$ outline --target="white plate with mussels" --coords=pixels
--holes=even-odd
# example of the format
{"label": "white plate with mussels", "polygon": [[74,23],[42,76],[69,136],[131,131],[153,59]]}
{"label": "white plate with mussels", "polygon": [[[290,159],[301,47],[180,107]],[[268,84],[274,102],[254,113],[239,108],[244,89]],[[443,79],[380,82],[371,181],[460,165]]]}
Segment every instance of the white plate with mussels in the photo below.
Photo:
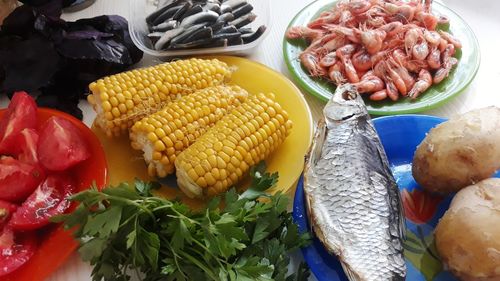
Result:
{"label": "white plate with mussels", "polygon": [[[212,7],[207,6],[210,1],[200,0],[186,6],[186,0],[161,0],[157,1],[147,0],[130,0],[129,5],[130,12],[129,19],[129,28],[131,37],[135,45],[147,54],[157,57],[171,57],[193,55],[222,54],[247,55],[253,51],[268,34],[271,27],[270,14],[271,14],[269,1],[243,0],[233,0],[225,1],[221,5]],[[190,29],[186,31],[199,31],[196,40],[180,40],[183,45],[175,47],[169,42],[164,42],[161,47],[157,42],[161,38],[153,38],[164,34],[166,30],[158,31],[152,29],[160,23],[167,29],[180,31],[181,28]],[[236,13],[236,16],[230,15],[225,21],[223,32],[208,30],[227,13]],[[206,20],[196,18],[194,24],[181,23],[191,14],[195,15],[204,13]],[[182,35],[190,35],[185,32],[174,35],[172,39],[183,39]],[[145,20],[152,15],[157,19],[153,25]],[[210,17],[218,14],[222,17],[213,21]],[[166,11],[168,16],[157,17]],[[198,25],[208,22],[211,24],[199,27]],[[230,26],[236,25],[238,30],[233,30]],[[201,6],[201,10],[198,11],[196,6]],[[174,14],[171,15],[165,10],[169,10]],[[239,41],[239,32],[243,39]],[[181,20],[174,21],[173,17]],[[162,12],[154,15],[156,11]],[[176,16],[174,11],[179,12]],[[209,39],[214,37],[214,41]],[[178,15],[184,12],[182,16]]]}

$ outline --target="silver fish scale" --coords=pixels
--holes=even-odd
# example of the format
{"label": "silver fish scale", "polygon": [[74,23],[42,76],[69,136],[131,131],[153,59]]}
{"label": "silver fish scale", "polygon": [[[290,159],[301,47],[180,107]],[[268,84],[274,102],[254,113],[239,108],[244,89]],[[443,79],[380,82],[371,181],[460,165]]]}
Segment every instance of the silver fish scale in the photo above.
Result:
{"label": "silver fish scale", "polygon": [[379,139],[367,115],[359,118],[343,121],[328,120],[317,130],[327,130],[323,138],[316,143],[317,149],[321,149],[321,153],[316,155],[313,150],[310,162],[306,168],[304,190],[308,204],[310,220],[317,235],[329,251],[338,256],[350,280],[382,281],[387,280],[404,280],[406,273],[405,261],[403,255],[401,221],[402,212],[399,201],[399,191],[388,167],[388,163]]}

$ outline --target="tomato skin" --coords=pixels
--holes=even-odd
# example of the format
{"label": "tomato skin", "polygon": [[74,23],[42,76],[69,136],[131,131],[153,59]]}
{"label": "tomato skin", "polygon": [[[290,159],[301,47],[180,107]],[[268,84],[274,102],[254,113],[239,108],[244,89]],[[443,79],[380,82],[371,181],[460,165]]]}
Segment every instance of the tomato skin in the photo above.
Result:
{"label": "tomato skin", "polygon": [[28,128],[24,128],[20,133],[17,138],[17,142],[21,152],[17,155],[17,159],[25,163],[35,165],[39,164],[37,148],[38,144],[39,136],[38,132],[34,129]]}
{"label": "tomato skin", "polygon": [[38,155],[40,162],[47,170],[56,171],[62,171],[74,166],[90,157],[88,145],[77,127],[67,120],[61,117],[53,116],[45,122],[41,130],[38,145]]}
{"label": "tomato skin", "polygon": [[42,169],[36,166],[22,162],[11,157],[0,157],[0,200],[6,200],[12,202],[16,202],[21,201],[30,195],[45,178],[45,174]]}
{"label": "tomato skin", "polygon": [[37,236],[33,233],[14,233],[12,229],[6,227],[2,230],[0,230],[0,277],[8,274],[16,270],[28,261],[34,254],[36,250],[38,242],[37,241]]}
{"label": "tomato skin", "polygon": [[37,107],[34,99],[25,92],[16,92],[13,97],[4,116],[0,121],[0,154],[6,154],[13,155],[17,153],[18,147],[16,144],[16,137],[24,128],[36,128],[37,122]]}
{"label": "tomato skin", "polygon": [[10,218],[12,214],[16,211],[18,206],[9,202],[1,200],[0,201],[0,232],[2,231],[4,226],[6,225]]}
{"label": "tomato skin", "polygon": [[76,185],[74,181],[69,175],[63,174],[53,174],[48,176],[45,180],[26,200],[14,213],[8,225],[15,230],[33,230],[38,229],[50,223],[49,219],[54,216],[61,214],[70,206],[70,202],[66,198],[73,194],[76,188]]}

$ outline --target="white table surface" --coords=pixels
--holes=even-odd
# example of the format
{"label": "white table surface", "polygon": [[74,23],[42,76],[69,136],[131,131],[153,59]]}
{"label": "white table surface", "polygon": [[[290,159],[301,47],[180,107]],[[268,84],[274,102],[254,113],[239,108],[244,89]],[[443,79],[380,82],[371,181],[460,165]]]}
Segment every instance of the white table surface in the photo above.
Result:
{"label": "white table surface", "polygon": [[[473,109],[491,105],[500,106],[500,21],[498,14],[500,7],[500,2],[493,0],[482,0],[478,1],[468,0],[448,0],[444,2],[451,8],[461,15],[472,28],[478,38],[480,44],[482,61],[479,71],[475,79],[466,91],[442,107],[424,113],[438,116],[447,117]],[[295,14],[312,1],[308,0],[257,0],[261,1],[271,1],[272,27],[270,34],[249,58],[262,63],[287,76],[289,75],[282,57],[282,39],[286,27]],[[98,0],[92,6],[82,11],[64,15],[65,20],[75,20],[79,18],[90,17],[106,14],[117,14],[128,18],[128,0]],[[53,281],[91,281],[90,274],[91,270],[90,266],[81,262],[75,253],[64,266],[48,280]],[[323,104],[314,98],[306,94],[305,97],[309,104],[315,120],[319,117]],[[84,110],[84,122],[90,125],[95,115],[84,101],[80,104]],[[151,57],[145,56],[142,63],[149,64],[155,62]],[[0,107],[7,105],[7,101],[4,96],[0,101]],[[293,260],[296,261],[301,258],[296,254]]]}

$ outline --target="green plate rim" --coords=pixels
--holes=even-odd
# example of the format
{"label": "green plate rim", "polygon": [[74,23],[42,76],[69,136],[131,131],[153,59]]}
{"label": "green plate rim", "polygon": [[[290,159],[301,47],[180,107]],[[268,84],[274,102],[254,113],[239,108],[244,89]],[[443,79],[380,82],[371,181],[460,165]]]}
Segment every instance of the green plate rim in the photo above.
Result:
{"label": "green plate rim", "polygon": [[[450,93],[445,92],[440,94],[444,97],[437,101],[431,103],[425,102],[419,105],[417,101],[412,107],[397,109],[384,109],[382,110],[375,108],[368,104],[367,107],[369,114],[381,116],[386,115],[408,114],[421,112],[434,109],[439,107],[450,101],[465,91],[475,78],[481,64],[481,54],[479,42],[477,37],[468,23],[457,13],[443,4],[434,1],[432,5],[436,5],[459,18],[472,39],[471,44],[477,52],[474,62],[474,67],[468,77],[468,78],[459,89]],[[310,86],[308,82],[302,79],[292,63],[293,59],[289,57],[287,50],[293,46],[293,44],[289,42],[285,35],[283,35],[283,39],[282,50],[286,66],[294,82],[297,83],[300,89],[324,102],[328,102],[330,93],[326,94],[323,94]],[[289,23],[286,29],[287,30],[292,26],[300,16],[312,6],[323,0],[316,0],[306,6],[297,13]],[[454,77],[447,77],[444,81],[445,81]],[[338,1],[331,1],[332,5]]]}

